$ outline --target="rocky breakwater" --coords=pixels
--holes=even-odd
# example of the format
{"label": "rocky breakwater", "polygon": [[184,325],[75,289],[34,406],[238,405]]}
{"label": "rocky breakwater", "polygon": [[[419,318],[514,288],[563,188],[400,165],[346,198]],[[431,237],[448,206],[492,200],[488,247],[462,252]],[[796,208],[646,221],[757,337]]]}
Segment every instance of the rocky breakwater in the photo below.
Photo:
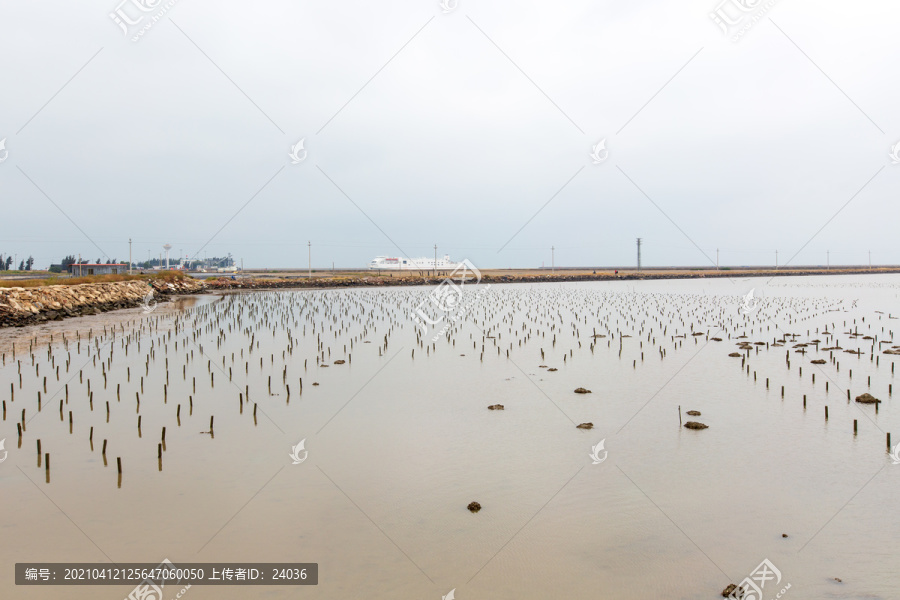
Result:
{"label": "rocky breakwater", "polygon": [[103,283],[91,283],[75,285],[55,285],[25,288],[21,287],[0,288],[0,326],[21,326],[69,317],[97,314],[112,310],[141,306],[152,289],[154,294],[149,299],[161,301],[165,296],[196,293],[204,290],[204,285],[198,281],[188,278],[172,280],[137,280]]}

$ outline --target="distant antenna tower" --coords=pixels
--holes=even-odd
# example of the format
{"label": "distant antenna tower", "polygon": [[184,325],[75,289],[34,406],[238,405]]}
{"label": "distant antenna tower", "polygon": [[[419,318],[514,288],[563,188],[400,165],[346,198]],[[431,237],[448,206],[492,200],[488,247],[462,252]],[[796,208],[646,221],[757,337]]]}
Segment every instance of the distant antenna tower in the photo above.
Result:
{"label": "distant antenna tower", "polygon": [[641,270],[641,252],[642,238],[637,238],[637,269],[639,273]]}
{"label": "distant antenna tower", "polygon": [[169,268],[169,252],[172,247],[174,247],[170,244],[167,244],[162,247],[165,251],[166,270],[170,269]]}

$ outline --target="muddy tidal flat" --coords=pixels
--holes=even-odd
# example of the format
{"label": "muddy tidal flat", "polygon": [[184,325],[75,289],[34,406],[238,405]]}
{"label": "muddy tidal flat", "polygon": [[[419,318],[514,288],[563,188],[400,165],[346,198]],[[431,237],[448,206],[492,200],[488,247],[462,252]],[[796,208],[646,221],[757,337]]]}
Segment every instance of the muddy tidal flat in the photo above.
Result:
{"label": "muddy tidal flat", "polygon": [[[12,574],[16,562],[194,563],[231,561],[319,563],[318,586],[250,588],[251,597],[278,599],[410,598],[575,599],[718,598],[766,561],[778,569],[779,583],[767,582],[764,597],[797,598],[885,599],[897,597],[900,519],[893,507],[900,488],[900,413],[894,388],[900,353],[900,274],[481,284],[442,304],[431,286],[253,291],[195,296],[144,310],[137,308],[0,331],[1,462],[0,599],[124,599],[134,587],[15,587]],[[191,586],[184,599],[250,598],[246,588]],[[411,315],[440,303],[439,325],[423,327]]]}

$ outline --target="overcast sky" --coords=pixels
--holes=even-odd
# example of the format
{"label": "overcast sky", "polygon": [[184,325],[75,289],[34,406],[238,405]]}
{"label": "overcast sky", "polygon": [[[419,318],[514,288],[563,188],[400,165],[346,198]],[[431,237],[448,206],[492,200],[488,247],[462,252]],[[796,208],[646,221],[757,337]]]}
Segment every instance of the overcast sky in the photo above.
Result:
{"label": "overcast sky", "polygon": [[[900,72],[896,64],[900,5],[886,0],[855,2],[782,0],[741,13],[738,0],[639,1],[635,2],[450,0],[445,14],[438,0],[212,2],[178,0],[136,41],[131,41],[167,4],[143,0],[40,1],[0,4],[0,139],[6,138],[0,167],[0,254],[33,255],[41,269],[69,253],[126,260],[131,237],[135,261],[158,255],[169,242],[175,255],[232,255],[248,267],[305,267],[311,240],[314,267],[363,267],[374,255],[432,256],[434,249],[485,268],[549,266],[553,245],[557,266],[634,265],[636,236],[644,238],[644,265],[710,265],[719,253],[722,265],[771,264],[817,264],[852,264],[900,262],[898,238],[900,169],[888,155],[900,139]],[[728,37],[709,16],[717,10],[734,24]],[[303,138],[303,160],[293,165],[289,152]],[[127,35],[109,15],[130,19]]]}

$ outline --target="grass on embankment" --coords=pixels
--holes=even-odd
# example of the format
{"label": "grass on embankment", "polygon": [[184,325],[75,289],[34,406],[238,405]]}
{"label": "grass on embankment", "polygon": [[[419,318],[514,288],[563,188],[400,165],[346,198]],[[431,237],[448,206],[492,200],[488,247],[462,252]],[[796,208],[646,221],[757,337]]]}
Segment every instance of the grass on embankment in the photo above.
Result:
{"label": "grass on embankment", "polygon": [[163,271],[146,274],[112,274],[76,277],[51,277],[39,279],[0,280],[0,288],[22,287],[27,288],[42,287],[54,285],[62,285],[66,286],[95,283],[109,283],[138,280],[153,280],[170,282],[183,279],[187,276],[179,271]]}

